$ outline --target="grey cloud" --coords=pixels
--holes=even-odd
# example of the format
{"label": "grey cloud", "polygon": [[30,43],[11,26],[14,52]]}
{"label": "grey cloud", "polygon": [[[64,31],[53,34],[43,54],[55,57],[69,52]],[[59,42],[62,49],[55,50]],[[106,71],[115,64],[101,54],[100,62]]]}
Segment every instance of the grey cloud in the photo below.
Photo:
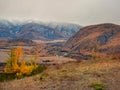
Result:
{"label": "grey cloud", "polygon": [[27,19],[43,21],[51,21],[66,22],[77,23],[83,25],[95,24],[100,23],[104,23],[108,22],[120,24],[120,10],[119,12],[120,4],[120,0],[0,0],[0,19],[4,19],[15,20],[13,19],[20,20],[27,20]]}

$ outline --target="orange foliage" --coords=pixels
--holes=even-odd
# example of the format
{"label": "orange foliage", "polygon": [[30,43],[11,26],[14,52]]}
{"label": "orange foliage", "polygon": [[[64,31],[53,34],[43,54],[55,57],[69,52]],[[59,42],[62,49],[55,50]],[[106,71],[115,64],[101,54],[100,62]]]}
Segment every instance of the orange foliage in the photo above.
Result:
{"label": "orange foliage", "polygon": [[35,57],[31,59],[31,63],[30,64],[26,64],[28,63],[23,60],[21,60],[21,56],[22,57],[24,53],[23,52],[22,47],[19,46],[15,49],[11,49],[11,52],[8,59],[7,63],[5,67],[5,72],[8,73],[15,73],[17,77],[18,76],[19,77],[23,75],[28,75],[34,70],[38,67],[37,66],[35,62],[35,61],[37,58],[37,56],[35,56]]}
{"label": "orange foliage", "polygon": [[23,51],[21,46],[18,46],[15,50],[14,54],[15,52],[15,60],[18,61],[23,54]]}

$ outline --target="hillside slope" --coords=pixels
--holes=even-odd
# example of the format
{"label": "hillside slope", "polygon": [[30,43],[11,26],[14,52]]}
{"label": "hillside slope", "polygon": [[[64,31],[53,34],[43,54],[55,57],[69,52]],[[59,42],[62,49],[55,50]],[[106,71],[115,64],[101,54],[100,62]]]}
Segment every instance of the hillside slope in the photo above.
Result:
{"label": "hillside slope", "polygon": [[104,24],[94,25],[88,26],[83,28],[79,31],[72,37],[68,40],[64,46],[64,48],[68,49],[69,51],[76,52],[80,52],[80,50],[83,51],[81,50],[88,51],[92,51],[96,44],[98,46],[99,50],[99,52],[105,52],[103,53],[113,54],[117,53],[117,54],[119,53],[120,55],[120,25],[110,24],[111,23],[106,23]]}
{"label": "hillside slope", "polygon": [[5,39],[1,40],[0,41],[0,48],[8,47],[12,46],[16,46],[20,45],[25,46],[33,46],[37,44],[38,43],[36,43],[33,41],[29,39],[27,39],[19,38],[21,39],[17,38],[16,39],[12,39],[4,40]]}
{"label": "hillside slope", "polygon": [[[4,82],[0,83],[0,90],[119,90],[120,86],[120,78],[119,80],[120,74],[120,64],[119,60],[112,60],[109,58],[105,59],[103,58],[100,60],[93,60],[85,61],[81,63],[72,62],[67,64],[62,65],[50,66],[46,71],[42,73],[31,77],[27,77],[22,79],[15,80],[7,82]],[[102,89],[92,89],[99,84],[99,86],[98,87]],[[91,84],[94,87],[90,87]]]}

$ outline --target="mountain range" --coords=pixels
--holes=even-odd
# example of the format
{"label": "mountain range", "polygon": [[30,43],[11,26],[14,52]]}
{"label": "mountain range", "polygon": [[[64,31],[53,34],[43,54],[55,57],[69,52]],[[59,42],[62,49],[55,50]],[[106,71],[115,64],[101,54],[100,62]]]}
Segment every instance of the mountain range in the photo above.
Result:
{"label": "mountain range", "polygon": [[35,22],[24,22],[20,23],[16,22],[12,22],[5,20],[0,20],[0,38],[8,39],[11,38],[23,38],[35,40],[52,40],[63,39],[67,39],[77,32],[81,27],[80,25],[67,23],[51,23]]}

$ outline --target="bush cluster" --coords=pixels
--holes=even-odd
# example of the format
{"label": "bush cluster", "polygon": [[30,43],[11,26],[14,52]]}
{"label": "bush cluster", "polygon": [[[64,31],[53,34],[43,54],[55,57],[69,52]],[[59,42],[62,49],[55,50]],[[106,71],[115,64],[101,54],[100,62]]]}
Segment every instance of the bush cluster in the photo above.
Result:
{"label": "bush cluster", "polygon": [[17,48],[11,48],[8,58],[8,59],[5,66],[4,71],[4,73],[0,74],[0,81],[4,81],[13,79],[17,78],[21,78],[26,76],[30,76],[41,72],[45,70],[47,68],[44,66],[38,66],[35,61],[36,61],[37,57],[37,55],[36,55],[33,57],[31,59],[29,63],[25,61],[25,56],[23,52],[22,47],[18,46]]}

